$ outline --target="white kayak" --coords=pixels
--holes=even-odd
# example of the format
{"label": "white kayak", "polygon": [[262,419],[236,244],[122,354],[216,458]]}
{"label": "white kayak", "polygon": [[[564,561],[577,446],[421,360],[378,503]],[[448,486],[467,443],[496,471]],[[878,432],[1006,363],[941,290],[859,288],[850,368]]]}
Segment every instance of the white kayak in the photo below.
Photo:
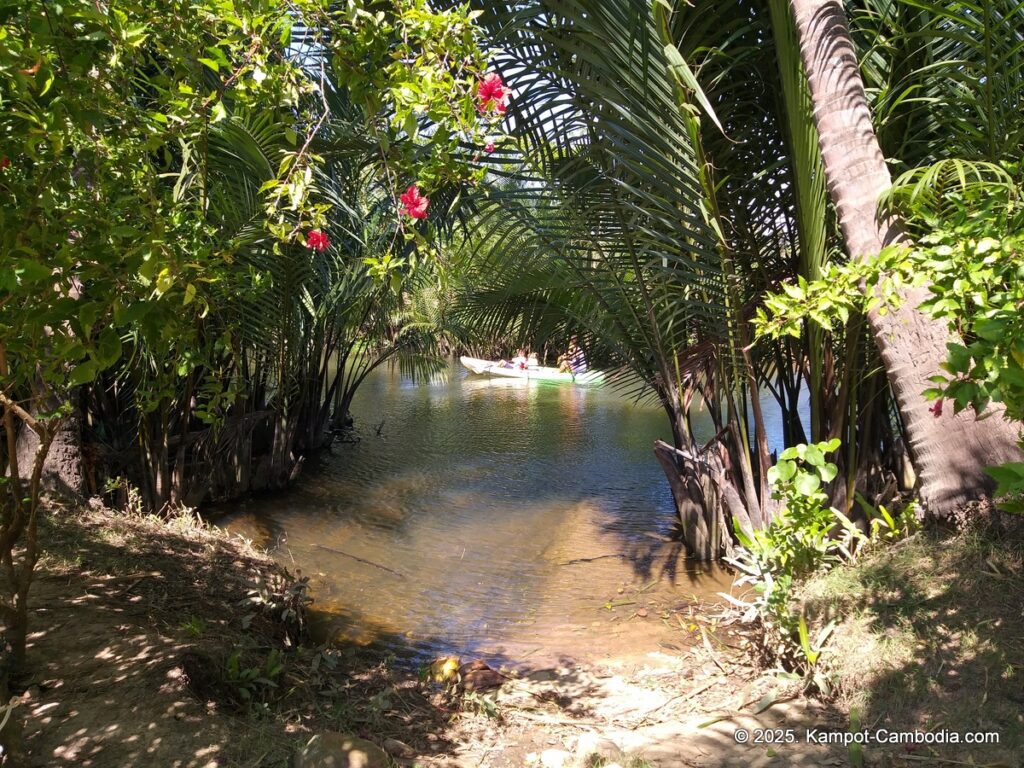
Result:
{"label": "white kayak", "polygon": [[562,372],[555,368],[550,367],[532,366],[524,368],[514,367],[503,367],[499,362],[473,358],[464,356],[459,359],[462,365],[471,372],[475,374],[538,381],[584,385],[594,385],[603,383],[604,375],[601,371],[589,371],[577,374]]}

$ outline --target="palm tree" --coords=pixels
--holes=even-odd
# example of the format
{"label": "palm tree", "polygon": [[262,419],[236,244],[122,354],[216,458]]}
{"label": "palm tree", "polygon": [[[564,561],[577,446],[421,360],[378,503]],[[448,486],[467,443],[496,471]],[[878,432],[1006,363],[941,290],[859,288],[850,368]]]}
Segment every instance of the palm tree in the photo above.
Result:
{"label": "palm tree", "polygon": [[[772,505],[764,477],[771,459],[757,397],[763,387],[775,392],[788,425],[795,426],[805,355],[794,346],[752,340],[747,318],[762,293],[788,274],[815,228],[796,234],[793,178],[782,130],[781,100],[764,97],[778,92],[778,73],[766,21],[748,3],[715,20],[679,2],[674,9],[640,0],[576,2],[487,5],[482,20],[500,33],[498,64],[517,93],[510,110],[516,151],[495,159],[493,172],[519,182],[498,187],[477,202],[482,212],[472,226],[492,256],[481,269],[481,287],[474,299],[479,324],[537,337],[558,328],[582,330],[592,355],[618,370],[624,387],[655,393],[669,417],[674,445],[658,445],[656,453],[671,484],[687,543],[699,557],[715,557],[728,549],[732,526],[759,527],[771,520]],[[710,412],[717,434],[709,443],[700,444],[690,428],[689,411],[698,402]],[[813,183],[805,195],[807,213],[824,229],[824,200],[815,199]],[[820,263],[824,249],[821,233],[813,259]]]}
{"label": "palm tree", "polygon": [[[799,45],[814,109],[826,179],[850,257],[870,260],[885,246],[904,240],[898,219],[879,213],[879,202],[892,186],[889,171],[876,135],[855,49],[842,4],[834,0],[789,0],[799,34]],[[927,318],[918,309],[925,291],[905,291],[899,309],[884,314],[879,308],[868,312],[868,321],[898,403],[911,455],[920,478],[921,498],[932,513],[946,513],[992,490],[994,485],[984,468],[1019,458],[1013,427],[999,416],[981,423],[970,410],[955,414],[949,409],[936,415],[922,395],[945,358],[949,335],[944,324]]]}

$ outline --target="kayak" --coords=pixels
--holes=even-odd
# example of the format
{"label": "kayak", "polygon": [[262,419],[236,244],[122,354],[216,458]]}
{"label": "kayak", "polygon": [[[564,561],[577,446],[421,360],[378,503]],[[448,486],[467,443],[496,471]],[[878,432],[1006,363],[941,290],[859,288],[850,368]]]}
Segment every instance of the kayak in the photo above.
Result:
{"label": "kayak", "polygon": [[601,371],[589,371],[578,374],[574,374],[560,371],[556,368],[536,366],[524,368],[507,368],[502,366],[496,361],[483,360],[464,356],[459,359],[462,365],[471,372],[475,374],[545,382],[566,383],[581,385],[595,385],[603,383],[604,375]]}

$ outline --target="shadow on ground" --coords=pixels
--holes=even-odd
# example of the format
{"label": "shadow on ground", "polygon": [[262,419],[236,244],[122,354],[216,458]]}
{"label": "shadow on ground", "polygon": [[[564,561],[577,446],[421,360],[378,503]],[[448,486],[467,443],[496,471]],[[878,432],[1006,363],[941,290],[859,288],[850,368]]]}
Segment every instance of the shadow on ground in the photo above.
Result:
{"label": "shadow on ground", "polygon": [[[368,649],[348,646],[331,650],[293,644],[296,626],[280,619],[290,593],[270,560],[239,542],[185,520],[169,523],[96,511],[62,515],[43,526],[47,557],[40,565],[33,593],[29,665],[21,708],[30,766],[286,766],[295,750],[312,734],[332,729],[374,740],[399,739],[410,747],[408,765],[520,767],[547,749],[574,750],[586,734],[613,734],[620,745],[661,765],[800,765],[799,759],[755,755],[731,739],[731,717],[763,695],[745,665],[729,658],[726,648],[701,659],[689,646],[643,663],[586,668],[568,658],[541,670],[518,664],[518,676],[504,687],[495,713],[476,695],[456,701]],[[514,662],[492,651],[484,659],[495,668]],[[710,711],[721,717],[711,729],[696,728]],[[402,638],[380,634],[386,647],[401,648]]]}
{"label": "shadow on ground", "polygon": [[295,747],[316,731],[335,730],[376,739],[396,737],[423,753],[446,752],[451,746],[445,739],[445,710],[432,704],[411,676],[395,672],[377,655],[356,647],[328,650],[296,642],[300,628],[280,617],[296,597],[271,561],[240,543],[185,521],[170,525],[152,520],[116,518],[105,512],[61,516],[44,527],[47,552],[33,587],[27,678],[22,681],[25,741],[32,765],[121,766],[286,766]]}
{"label": "shadow on ground", "polygon": [[[908,759],[973,761],[965,764],[1019,765],[1024,745],[1024,520],[979,512],[977,520],[960,533],[936,530],[925,532],[810,584],[807,609],[822,619],[844,618],[835,638],[832,664],[846,705],[857,710],[864,728],[948,734],[961,742],[942,744],[901,744],[866,751],[878,765],[906,765]],[[999,744],[964,744],[970,732],[995,734]]]}

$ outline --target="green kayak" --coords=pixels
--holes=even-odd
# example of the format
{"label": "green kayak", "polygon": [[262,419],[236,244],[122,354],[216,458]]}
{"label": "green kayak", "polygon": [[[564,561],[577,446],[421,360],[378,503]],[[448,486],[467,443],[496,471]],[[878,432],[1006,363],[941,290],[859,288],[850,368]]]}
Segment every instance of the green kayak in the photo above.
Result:
{"label": "green kayak", "polygon": [[549,367],[534,366],[522,368],[502,366],[499,362],[473,358],[464,356],[459,359],[465,368],[474,374],[526,380],[583,385],[597,385],[604,382],[604,374],[599,371],[589,371],[577,374],[562,372],[555,368]]}

